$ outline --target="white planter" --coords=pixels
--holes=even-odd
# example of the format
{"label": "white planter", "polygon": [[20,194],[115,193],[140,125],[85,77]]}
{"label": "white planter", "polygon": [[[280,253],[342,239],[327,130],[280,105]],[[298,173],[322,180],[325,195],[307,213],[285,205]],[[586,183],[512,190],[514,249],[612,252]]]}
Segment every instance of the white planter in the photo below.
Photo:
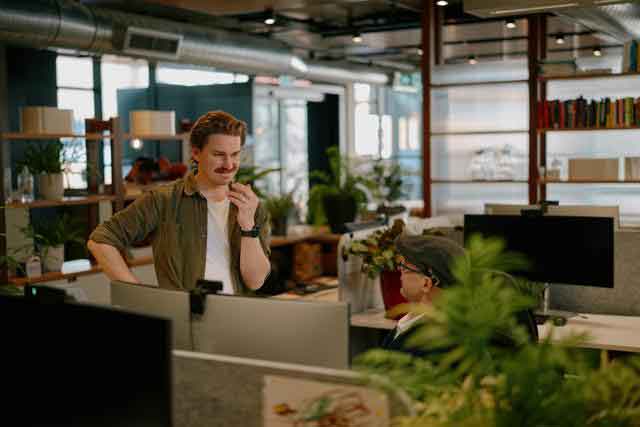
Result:
{"label": "white planter", "polygon": [[63,173],[58,173],[56,174],[42,174],[38,176],[39,192],[41,197],[47,200],[61,200],[64,195],[64,188]]}
{"label": "white planter", "polygon": [[64,262],[64,245],[60,245],[55,247],[49,247],[46,256],[43,261],[44,268],[46,272],[57,272],[61,271],[62,266]]}

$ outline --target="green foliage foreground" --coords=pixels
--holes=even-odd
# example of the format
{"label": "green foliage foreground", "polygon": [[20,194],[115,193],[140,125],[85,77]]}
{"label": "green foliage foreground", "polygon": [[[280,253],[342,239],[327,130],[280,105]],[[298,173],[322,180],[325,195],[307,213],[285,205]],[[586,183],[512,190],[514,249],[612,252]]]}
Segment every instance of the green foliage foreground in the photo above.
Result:
{"label": "green foliage foreground", "polygon": [[[533,300],[519,291],[505,271],[523,267],[523,258],[505,252],[501,241],[476,237],[469,240],[467,257],[455,260],[453,269],[458,285],[449,289],[430,307],[410,307],[411,311],[424,313],[428,321],[412,336],[412,344],[417,345],[434,355],[418,359],[407,354],[382,350],[372,350],[360,357],[354,365],[373,381],[375,374],[385,376],[393,386],[403,389],[414,399],[417,416],[395,418],[393,426],[412,427],[443,427],[447,426],[482,427],[576,427],[580,426],[617,427],[640,426],[640,357],[626,357],[609,361],[606,352],[602,353],[600,362],[592,363],[587,356],[587,351],[574,348],[586,336],[576,336],[559,343],[546,340],[538,344],[528,342],[525,331],[515,323],[514,313],[533,304]],[[501,334],[509,334],[519,347],[508,349],[495,347],[491,338]]]}

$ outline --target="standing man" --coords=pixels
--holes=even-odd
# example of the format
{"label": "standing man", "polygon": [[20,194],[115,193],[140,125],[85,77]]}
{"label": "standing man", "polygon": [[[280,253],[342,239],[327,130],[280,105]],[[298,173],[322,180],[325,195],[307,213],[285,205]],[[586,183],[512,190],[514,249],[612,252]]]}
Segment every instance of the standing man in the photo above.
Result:
{"label": "standing man", "polygon": [[130,244],[151,235],[155,269],[160,288],[192,290],[199,279],[223,281],[223,293],[245,294],[260,288],[270,272],[269,225],[267,214],[250,186],[232,182],[240,165],[240,158],[246,135],[246,124],[226,112],[214,111],[201,116],[193,126],[190,137],[193,159],[198,163],[197,174],[189,172],[184,178],[146,193],[129,206],[95,229],[89,238],[87,246],[110,279],[136,283],[140,282],[131,272],[121,254]]}

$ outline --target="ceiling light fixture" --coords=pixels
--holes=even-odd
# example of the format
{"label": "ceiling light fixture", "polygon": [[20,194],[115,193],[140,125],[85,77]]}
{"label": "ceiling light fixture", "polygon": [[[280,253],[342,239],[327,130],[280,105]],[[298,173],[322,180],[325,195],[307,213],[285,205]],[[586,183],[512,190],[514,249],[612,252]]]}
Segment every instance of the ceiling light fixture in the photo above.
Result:
{"label": "ceiling light fixture", "polygon": [[597,57],[598,57],[602,56],[602,52],[600,48],[597,47],[593,49],[593,55]]}
{"label": "ceiling light fixture", "polygon": [[267,15],[264,21],[265,24],[268,25],[274,25],[276,22],[275,14],[273,10],[274,9],[267,9]]}
{"label": "ceiling light fixture", "polygon": [[564,44],[565,42],[564,36],[562,35],[557,35],[556,38],[556,43],[559,44]]}
{"label": "ceiling light fixture", "polygon": [[478,63],[478,61],[475,55],[469,55],[468,58],[468,62],[470,65],[474,65]]}
{"label": "ceiling light fixture", "polygon": [[509,29],[514,29],[517,27],[516,23],[514,19],[508,19],[506,22],[505,26]]}
{"label": "ceiling light fixture", "polygon": [[418,55],[421,56],[423,55],[423,50],[420,48],[418,48],[417,51]]}
{"label": "ceiling light fixture", "polygon": [[444,0],[440,0],[435,3],[439,6],[446,6],[448,5],[448,1]]}
{"label": "ceiling light fixture", "polygon": [[361,43],[363,40],[362,35],[359,33],[355,33],[352,38],[352,41],[355,43]]}

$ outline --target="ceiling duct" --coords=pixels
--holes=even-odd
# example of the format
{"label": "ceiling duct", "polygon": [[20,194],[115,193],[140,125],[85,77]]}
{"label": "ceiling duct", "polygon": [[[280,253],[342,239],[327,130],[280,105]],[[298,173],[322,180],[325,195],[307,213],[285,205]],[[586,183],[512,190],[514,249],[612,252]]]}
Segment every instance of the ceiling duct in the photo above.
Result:
{"label": "ceiling duct", "polygon": [[271,41],[244,35],[161,19],[86,6],[76,2],[61,0],[38,0],[34,1],[0,0],[0,39],[16,43],[42,47],[54,46],[92,52],[135,56],[150,59],[169,58],[179,63],[205,65],[239,72],[285,74],[312,80],[343,84],[357,82],[383,85],[389,83],[388,75],[368,70],[337,68],[319,63],[307,64],[288,50]]}
{"label": "ceiling duct", "polygon": [[560,16],[577,21],[590,28],[610,35],[622,42],[629,41],[633,39],[640,39],[640,4],[635,3],[629,3],[609,5],[589,8],[570,9],[557,14]]}
{"label": "ceiling duct", "polygon": [[564,11],[568,9],[582,7],[593,7],[605,4],[620,3],[624,3],[624,0],[464,0],[463,5],[465,12],[483,18],[507,17],[508,16],[529,14],[550,12],[555,13]]}

